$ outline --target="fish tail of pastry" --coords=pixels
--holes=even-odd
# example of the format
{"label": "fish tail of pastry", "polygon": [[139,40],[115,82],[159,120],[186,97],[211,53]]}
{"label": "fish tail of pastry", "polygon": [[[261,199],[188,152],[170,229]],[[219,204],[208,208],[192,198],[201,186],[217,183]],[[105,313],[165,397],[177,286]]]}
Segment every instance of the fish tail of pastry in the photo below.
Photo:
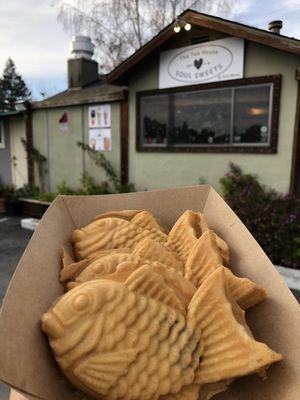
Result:
{"label": "fish tail of pastry", "polygon": [[196,292],[190,303],[188,311],[188,321],[193,324],[197,325],[201,331],[201,338],[203,350],[199,366],[196,371],[194,383],[201,384],[214,383],[254,373],[263,368],[267,368],[274,362],[281,360],[282,356],[269,348],[266,344],[259,342],[254,339],[248,326],[245,320],[245,312],[239,307],[230,294],[227,288],[227,284],[224,267],[220,267],[214,273],[210,275]]}

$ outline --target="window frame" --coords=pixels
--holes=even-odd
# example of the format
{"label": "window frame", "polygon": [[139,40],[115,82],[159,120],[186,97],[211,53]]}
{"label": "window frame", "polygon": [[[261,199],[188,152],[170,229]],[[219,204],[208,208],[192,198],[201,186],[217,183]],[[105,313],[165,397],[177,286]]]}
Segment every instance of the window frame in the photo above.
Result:
{"label": "window frame", "polygon": [[4,121],[2,120],[0,120],[0,132],[1,130],[0,137],[0,149],[4,149],[6,148],[5,143],[5,136],[4,125]]}
{"label": "window frame", "polygon": [[[136,92],[136,151],[141,152],[169,152],[180,153],[184,152],[215,153],[277,153],[278,137],[279,112],[280,106],[281,80],[281,74],[276,75],[270,75],[218,82],[163,89],[159,89]],[[196,91],[215,89],[219,89],[243,86],[250,86],[264,84],[272,84],[270,98],[270,112],[269,117],[271,128],[268,144],[254,144],[250,143],[223,145],[199,145],[157,146],[144,146],[141,142],[141,97],[146,96]]]}

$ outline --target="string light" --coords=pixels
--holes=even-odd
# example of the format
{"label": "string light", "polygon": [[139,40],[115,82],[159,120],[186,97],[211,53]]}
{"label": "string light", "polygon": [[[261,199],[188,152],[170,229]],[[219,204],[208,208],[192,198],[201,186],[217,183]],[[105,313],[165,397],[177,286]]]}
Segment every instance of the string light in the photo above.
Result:
{"label": "string light", "polygon": [[187,31],[191,30],[191,24],[184,21],[184,20],[177,18],[174,23],[173,30],[174,28],[175,33],[179,33],[182,27]]}
{"label": "string light", "polygon": [[181,29],[181,27],[180,20],[176,19],[176,21],[174,23],[174,29],[175,33],[179,33]]}

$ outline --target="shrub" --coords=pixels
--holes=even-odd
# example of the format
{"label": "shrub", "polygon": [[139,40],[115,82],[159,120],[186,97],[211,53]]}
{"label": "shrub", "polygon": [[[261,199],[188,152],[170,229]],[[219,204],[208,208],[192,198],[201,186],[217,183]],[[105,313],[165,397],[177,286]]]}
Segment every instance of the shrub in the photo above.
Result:
{"label": "shrub", "polygon": [[77,141],[78,148],[79,147],[87,153],[97,166],[103,169],[108,179],[107,186],[111,185],[115,193],[121,193],[134,192],[136,191],[135,186],[133,183],[122,184],[120,179],[114,167],[110,161],[106,158],[104,154],[93,149],[87,144]]}
{"label": "shrub", "polygon": [[94,178],[86,173],[85,172],[80,180],[81,184],[81,189],[76,194],[87,195],[106,194],[110,193],[108,189],[108,183],[103,181],[100,185],[96,183]]}
{"label": "shrub", "polygon": [[281,265],[292,268],[300,268],[300,200],[288,194],[284,195],[261,184],[255,175],[243,173],[240,167],[231,162],[229,171],[220,181],[225,199],[230,206],[237,214],[262,247],[274,264]]}

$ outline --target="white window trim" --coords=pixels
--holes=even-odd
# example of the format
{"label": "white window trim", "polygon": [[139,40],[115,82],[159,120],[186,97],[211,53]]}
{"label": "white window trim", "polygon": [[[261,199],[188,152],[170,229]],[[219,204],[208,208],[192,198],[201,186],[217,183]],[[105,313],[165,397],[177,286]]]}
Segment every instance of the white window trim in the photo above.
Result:
{"label": "white window trim", "polygon": [[1,132],[0,139],[0,149],[5,149],[6,145],[5,147],[5,136],[4,125],[4,121],[2,120],[0,120],[0,128]]}

